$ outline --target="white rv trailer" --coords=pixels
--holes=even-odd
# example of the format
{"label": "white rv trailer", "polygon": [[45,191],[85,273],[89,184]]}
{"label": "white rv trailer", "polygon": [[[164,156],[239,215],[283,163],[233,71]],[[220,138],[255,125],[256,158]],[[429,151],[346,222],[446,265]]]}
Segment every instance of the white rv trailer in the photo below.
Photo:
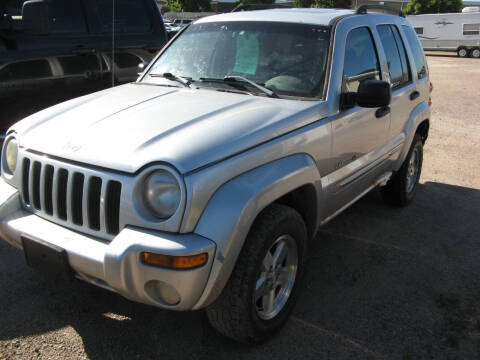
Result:
{"label": "white rv trailer", "polygon": [[462,13],[451,13],[435,14],[415,15],[407,17],[414,27],[425,51],[456,51],[459,57],[463,57],[472,56],[470,57],[480,58],[480,12],[466,12]]}

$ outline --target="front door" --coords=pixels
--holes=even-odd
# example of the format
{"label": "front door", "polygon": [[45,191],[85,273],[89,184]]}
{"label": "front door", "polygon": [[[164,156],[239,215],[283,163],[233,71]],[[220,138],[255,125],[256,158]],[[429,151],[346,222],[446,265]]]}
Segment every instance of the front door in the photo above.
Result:
{"label": "front door", "polygon": [[[329,210],[332,213],[341,208],[368,188],[380,173],[382,166],[382,148],[387,140],[390,123],[390,113],[378,112],[378,108],[364,108],[356,106],[347,110],[342,110],[332,118],[333,145],[332,152],[335,170],[328,177],[332,202]],[[382,79],[378,54],[370,29],[364,26],[352,29],[346,36],[344,58],[342,85],[341,93],[355,93],[361,81],[368,79]]]}

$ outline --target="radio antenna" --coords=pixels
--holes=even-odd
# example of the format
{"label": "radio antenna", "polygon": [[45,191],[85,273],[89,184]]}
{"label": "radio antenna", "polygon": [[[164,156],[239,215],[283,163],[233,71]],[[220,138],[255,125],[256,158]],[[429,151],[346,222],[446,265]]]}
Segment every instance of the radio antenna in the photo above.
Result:
{"label": "radio antenna", "polygon": [[114,76],[115,69],[115,0],[112,0],[112,56],[111,60],[112,62],[111,66],[112,70],[112,87],[114,87],[115,83],[115,74]]}

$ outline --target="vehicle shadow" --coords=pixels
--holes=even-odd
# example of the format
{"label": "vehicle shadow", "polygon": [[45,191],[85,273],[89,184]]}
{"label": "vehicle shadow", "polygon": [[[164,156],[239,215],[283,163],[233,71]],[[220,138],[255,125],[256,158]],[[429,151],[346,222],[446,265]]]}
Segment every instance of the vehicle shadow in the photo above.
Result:
{"label": "vehicle shadow", "polygon": [[0,296],[1,310],[0,342],[31,336],[41,336],[46,356],[50,358],[48,345],[58,343],[58,330],[62,328],[62,335],[71,338],[63,343],[73,343],[79,335],[87,357],[92,359],[205,358],[254,359],[277,358],[398,358],[410,356],[416,358],[474,358],[479,352],[472,334],[480,334],[472,324],[480,323],[478,295],[480,291],[478,223],[480,216],[480,190],[432,182],[418,186],[415,202],[409,207],[400,210],[383,205],[378,191],[372,192],[321,229],[310,247],[303,292],[291,319],[279,333],[263,344],[252,347],[237,344],[218,335],[209,325],[203,311],[189,312],[170,312],[131,302],[113,293],[77,281],[69,283],[51,279],[28,268],[24,263],[22,253],[0,242]]}

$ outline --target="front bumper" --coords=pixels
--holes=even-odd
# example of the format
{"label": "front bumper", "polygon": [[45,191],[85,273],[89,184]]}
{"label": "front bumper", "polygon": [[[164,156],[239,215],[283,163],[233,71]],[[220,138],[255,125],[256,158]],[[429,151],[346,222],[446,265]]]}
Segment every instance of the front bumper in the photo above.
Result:
{"label": "front bumper", "polygon": [[[0,178],[0,236],[15,247],[22,249],[21,237],[42,240],[66,250],[69,263],[78,278],[96,285],[116,292],[131,300],[175,310],[188,310],[193,308],[202,294],[209,276],[215,253],[215,243],[196,234],[172,234],[136,228],[126,227],[109,243],[68,229],[43,219],[24,210],[21,204],[19,192]],[[153,267],[140,263],[140,254],[143,250],[168,255],[191,255],[208,252],[208,262],[200,268],[188,270],[172,270]],[[180,303],[170,306],[161,299],[155,285],[163,283],[173,287],[180,296]]]}

